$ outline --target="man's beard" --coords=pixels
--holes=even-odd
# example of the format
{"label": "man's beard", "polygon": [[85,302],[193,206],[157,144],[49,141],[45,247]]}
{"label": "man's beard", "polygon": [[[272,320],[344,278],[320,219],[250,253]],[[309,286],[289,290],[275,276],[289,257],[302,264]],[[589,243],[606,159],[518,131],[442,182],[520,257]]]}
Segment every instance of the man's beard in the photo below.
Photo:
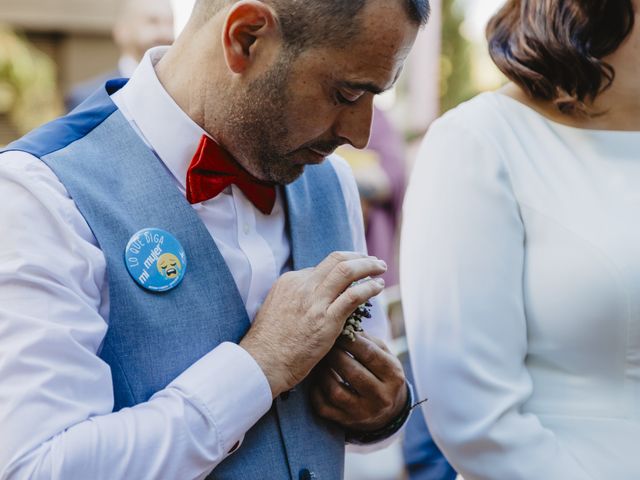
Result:
{"label": "man's beard", "polygon": [[290,134],[287,122],[287,107],[289,96],[289,76],[292,58],[288,55],[284,53],[271,70],[252,82],[243,96],[239,96],[229,103],[229,107],[225,115],[225,137],[234,143],[226,147],[234,153],[239,163],[252,174],[262,180],[282,185],[292,183],[303,173],[304,165],[294,163],[288,154],[291,148],[286,142]]}

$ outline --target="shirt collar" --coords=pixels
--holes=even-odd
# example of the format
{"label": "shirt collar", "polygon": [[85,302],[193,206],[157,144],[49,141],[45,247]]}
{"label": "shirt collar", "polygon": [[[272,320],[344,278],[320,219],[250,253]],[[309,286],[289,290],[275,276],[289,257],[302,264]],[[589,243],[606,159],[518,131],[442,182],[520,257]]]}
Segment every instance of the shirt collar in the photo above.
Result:
{"label": "shirt collar", "polygon": [[187,115],[175,102],[162,85],[157,76],[154,68],[170,47],[156,47],[149,50],[145,55],[129,81],[122,89],[119,100],[123,102],[132,120],[150,146],[183,188],[185,188],[187,171],[201,139],[207,133]]}

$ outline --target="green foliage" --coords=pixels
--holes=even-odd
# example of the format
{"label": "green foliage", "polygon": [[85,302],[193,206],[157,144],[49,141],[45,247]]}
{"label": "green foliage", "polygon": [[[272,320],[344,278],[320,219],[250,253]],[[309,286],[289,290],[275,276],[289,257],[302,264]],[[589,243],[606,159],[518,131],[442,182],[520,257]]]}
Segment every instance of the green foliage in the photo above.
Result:
{"label": "green foliage", "polygon": [[464,15],[460,8],[459,3],[455,0],[442,0],[442,10],[443,14],[442,33],[441,74],[441,110],[444,112],[471,98],[478,93],[472,84],[472,45],[461,33],[461,27],[464,20]]}
{"label": "green foliage", "polygon": [[47,56],[35,48],[25,39],[17,35],[7,28],[0,25],[0,115],[6,115],[19,133],[23,134],[60,114],[62,110],[61,101],[57,93],[56,80],[56,69],[52,60]]}

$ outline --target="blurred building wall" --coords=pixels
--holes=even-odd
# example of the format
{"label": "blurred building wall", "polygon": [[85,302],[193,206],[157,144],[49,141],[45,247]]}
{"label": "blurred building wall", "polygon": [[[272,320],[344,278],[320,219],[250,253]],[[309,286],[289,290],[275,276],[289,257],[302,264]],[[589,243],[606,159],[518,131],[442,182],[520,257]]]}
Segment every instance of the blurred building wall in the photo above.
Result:
{"label": "blurred building wall", "polygon": [[[118,52],[111,38],[111,29],[121,0],[0,0],[0,23],[7,25],[15,31],[23,35],[37,47],[51,57],[58,68],[57,94],[62,95],[74,84],[113,69],[117,64]],[[0,145],[14,134],[6,119],[0,118]]]}

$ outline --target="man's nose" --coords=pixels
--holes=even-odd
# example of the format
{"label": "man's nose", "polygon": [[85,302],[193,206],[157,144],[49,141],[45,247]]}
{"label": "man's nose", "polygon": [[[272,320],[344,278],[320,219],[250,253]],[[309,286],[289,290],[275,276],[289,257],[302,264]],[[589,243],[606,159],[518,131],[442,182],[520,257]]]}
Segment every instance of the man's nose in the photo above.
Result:
{"label": "man's nose", "polygon": [[344,110],[337,119],[334,129],[334,135],[344,140],[357,149],[363,149],[368,145],[371,131],[371,127],[373,115],[373,94],[370,99],[362,99]]}

